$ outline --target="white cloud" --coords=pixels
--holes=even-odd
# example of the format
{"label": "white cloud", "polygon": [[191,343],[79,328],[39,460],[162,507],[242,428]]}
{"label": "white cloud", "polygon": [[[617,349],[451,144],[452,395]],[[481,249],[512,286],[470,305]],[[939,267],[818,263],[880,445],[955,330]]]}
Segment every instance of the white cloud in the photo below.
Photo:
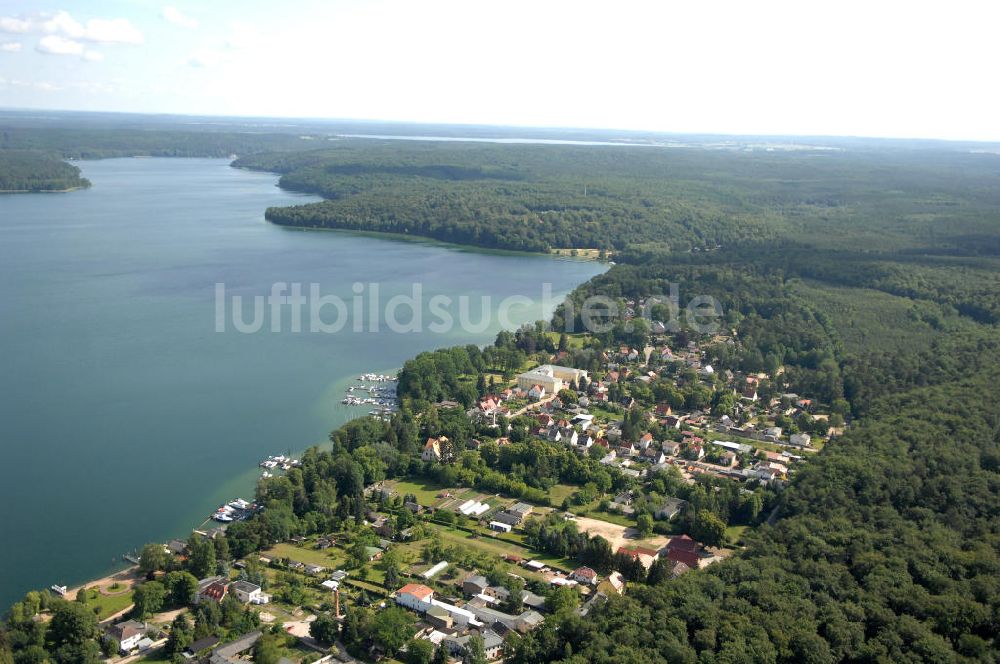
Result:
{"label": "white cloud", "polygon": [[39,40],[36,49],[39,53],[54,55],[83,55],[85,49],[83,44],[77,41],[58,35],[48,35]]}
{"label": "white cloud", "polygon": [[4,42],[0,44],[0,52],[9,53],[13,53],[20,52],[23,46],[21,42]]}
{"label": "white cloud", "polygon": [[162,17],[170,23],[179,27],[187,29],[197,29],[199,24],[197,20],[188,16],[173,6],[165,6],[161,13]]}
{"label": "white cloud", "polygon": [[92,19],[87,22],[86,29],[83,39],[99,43],[117,44],[141,44],[145,41],[143,34],[126,19]]}
{"label": "white cloud", "polygon": [[31,22],[25,19],[21,19],[14,17],[0,17],[0,32],[3,32],[17,34],[22,34],[30,32],[32,28]]}
{"label": "white cloud", "polygon": [[59,11],[54,13],[40,13],[27,17],[0,17],[0,31],[18,34],[34,33],[65,38],[70,40],[109,44],[143,44],[144,35],[129,20],[120,18],[110,19],[95,18],[87,20],[85,24],[78,21],[65,11]]}
{"label": "white cloud", "polygon": [[104,54],[100,52],[96,51],[89,50],[85,50],[81,57],[86,61],[91,62],[99,62],[104,60]]}

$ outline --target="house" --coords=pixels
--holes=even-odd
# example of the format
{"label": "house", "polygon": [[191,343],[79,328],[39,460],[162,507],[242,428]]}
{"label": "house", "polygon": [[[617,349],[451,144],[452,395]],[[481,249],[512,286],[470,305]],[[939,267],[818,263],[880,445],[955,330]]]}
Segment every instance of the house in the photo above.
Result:
{"label": "house", "polygon": [[484,576],[473,574],[468,577],[464,580],[462,585],[463,593],[468,596],[475,596],[483,593],[490,585],[489,581]]}
{"label": "house", "polygon": [[241,603],[248,604],[265,604],[269,602],[270,598],[267,594],[263,592],[261,586],[243,580],[239,580],[231,584],[229,589]]}
{"label": "house", "polygon": [[749,472],[749,476],[757,478],[764,482],[769,482],[784,479],[787,474],[787,468],[782,464],[774,462],[758,462]]}
{"label": "house", "polygon": [[489,524],[489,528],[495,532],[510,533],[512,529],[512,525],[498,521],[491,521]]}
{"label": "house", "polygon": [[630,557],[639,561],[647,571],[652,566],[653,562],[659,558],[659,552],[655,550],[649,549],[642,547],[637,547],[633,549],[627,549],[621,546],[616,553]]}
{"label": "house", "polygon": [[220,637],[212,635],[195,641],[189,645],[184,649],[184,653],[187,658],[191,659],[200,652],[205,651],[217,645],[221,641]]}
{"label": "house", "polygon": [[673,497],[667,497],[661,504],[654,513],[654,516],[659,519],[670,519],[683,511],[687,504],[687,502],[681,499]]}
{"label": "house", "polygon": [[682,563],[691,569],[701,568],[716,559],[705,551],[703,545],[686,535],[671,538],[661,552],[661,556],[665,555],[668,560],[675,563]]}
{"label": "house", "polygon": [[426,442],[420,458],[426,462],[436,462],[441,460],[442,456],[441,444],[442,440],[447,441],[445,437],[436,438],[430,437]]}
{"label": "house", "polygon": [[663,453],[669,456],[676,456],[681,448],[681,443],[672,441],[668,441],[661,444]]}
{"label": "house", "polygon": [[736,465],[737,461],[737,457],[735,453],[731,451],[727,451],[722,453],[719,457],[718,465],[728,468],[731,468]]}
{"label": "house", "polygon": [[[488,661],[499,659],[503,643],[503,639],[496,632],[491,629],[484,629],[480,635],[483,641],[483,647],[485,656]],[[461,658],[465,657],[468,644],[473,635],[468,634],[463,636],[453,636],[447,637],[443,640],[442,644],[448,651],[451,655]]]}
{"label": "house", "polygon": [[220,576],[212,576],[199,581],[197,591],[194,598],[194,603],[197,604],[206,601],[222,602],[228,591],[228,585],[224,577]]}
{"label": "house", "polygon": [[144,638],[147,627],[145,623],[138,622],[134,620],[129,620],[113,625],[106,630],[106,637],[115,639],[119,644],[119,652],[124,655],[137,648],[140,641]]}
{"label": "house", "polygon": [[790,444],[796,446],[802,447],[806,447],[810,446],[811,440],[811,435],[804,433],[795,433],[790,436]]}
{"label": "house", "polygon": [[640,438],[638,442],[639,448],[644,451],[648,449],[653,442],[653,435],[650,433],[644,433]]}
{"label": "house", "polygon": [[589,567],[583,566],[573,571],[570,578],[571,578],[581,583],[591,585],[596,585],[598,578],[596,571]]}
{"label": "house", "polygon": [[542,611],[545,607],[545,597],[538,595],[526,590],[522,592],[522,602],[524,606],[536,611]]}
{"label": "house", "polygon": [[507,508],[506,512],[514,515],[519,518],[518,523],[528,516],[533,511],[533,507],[527,503],[519,502]]}
{"label": "house", "polygon": [[317,576],[322,575],[326,568],[322,566],[313,564],[305,564],[303,567],[303,571],[307,574],[313,576]]}
{"label": "house", "polygon": [[433,590],[425,585],[410,583],[405,585],[396,592],[396,603],[403,606],[419,612],[426,612],[433,604]]}
{"label": "house", "polygon": [[636,456],[638,454],[638,450],[633,444],[629,442],[625,442],[617,446],[617,452],[619,456],[624,457]]}
{"label": "house", "polygon": [[528,391],[528,396],[530,400],[536,401],[540,400],[545,397],[546,392],[544,387],[540,385],[536,384],[531,387]]}
{"label": "house", "polygon": [[620,572],[614,571],[609,575],[605,581],[601,582],[598,586],[598,593],[602,593],[606,595],[612,592],[616,594],[623,594],[625,587],[625,581]]}
{"label": "house", "polygon": [[259,630],[242,636],[235,641],[216,647],[212,652],[208,660],[209,664],[239,664],[244,661],[245,654],[249,652],[260,638],[262,634]]}

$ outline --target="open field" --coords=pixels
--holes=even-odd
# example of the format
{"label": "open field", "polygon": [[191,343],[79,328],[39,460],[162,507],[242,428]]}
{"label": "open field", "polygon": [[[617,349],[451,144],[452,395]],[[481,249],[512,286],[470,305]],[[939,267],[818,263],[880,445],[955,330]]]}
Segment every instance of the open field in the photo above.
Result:
{"label": "open field", "polygon": [[342,552],[335,548],[324,550],[317,550],[311,547],[311,543],[304,547],[297,546],[289,543],[280,543],[262,552],[262,555],[277,558],[286,558],[306,564],[320,565],[329,568],[336,568],[344,559]]}
{"label": "open field", "polygon": [[593,535],[600,535],[610,543],[612,550],[616,550],[620,547],[635,544],[659,548],[667,543],[668,537],[658,535],[644,539],[640,539],[636,530],[631,527],[627,527],[588,517],[577,517],[575,522],[579,530]]}

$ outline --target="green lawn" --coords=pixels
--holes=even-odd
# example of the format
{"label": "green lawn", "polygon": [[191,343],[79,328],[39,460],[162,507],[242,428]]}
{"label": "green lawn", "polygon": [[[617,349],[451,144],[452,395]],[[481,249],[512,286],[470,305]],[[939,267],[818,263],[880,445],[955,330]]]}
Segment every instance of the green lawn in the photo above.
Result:
{"label": "green lawn", "polygon": [[563,484],[556,484],[548,491],[551,505],[558,507],[562,504],[563,500],[573,494],[578,489],[575,486]]}
{"label": "green lawn", "polygon": [[745,525],[740,525],[736,526],[728,526],[725,531],[726,540],[730,543],[735,544],[739,543],[744,533],[749,527]]}
{"label": "green lawn", "polygon": [[133,603],[132,598],[133,594],[131,590],[122,594],[106,595],[100,594],[96,588],[90,588],[86,590],[88,597],[87,607],[99,607],[98,620],[104,620],[110,616],[126,609]]}
{"label": "green lawn", "polygon": [[[418,504],[425,506],[433,506],[441,500],[436,496],[441,492],[449,489],[445,487],[437,485],[421,480],[415,481],[401,480],[386,483],[390,486],[401,496],[408,494],[416,495]],[[458,489],[451,488],[452,493],[456,493]]]}
{"label": "green lawn", "polygon": [[[513,554],[526,559],[535,559],[550,565],[565,569],[573,569],[575,565],[573,561],[549,556],[535,551],[527,546],[497,539],[486,535],[474,538],[467,532],[438,526],[434,526],[444,543],[471,548],[485,553],[491,556],[500,557],[507,554]],[[521,538],[516,534],[514,538]]]}
{"label": "green lawn", "polygon": [[313,548],[311,543],[304,547],[297,546],[289,543],[280,543],[261,553],[272,558],[286,558],[306,564],[312,564],[334,569],[338,566],[343,564],[343,557],[340,551],[335,548],[320,550]]}

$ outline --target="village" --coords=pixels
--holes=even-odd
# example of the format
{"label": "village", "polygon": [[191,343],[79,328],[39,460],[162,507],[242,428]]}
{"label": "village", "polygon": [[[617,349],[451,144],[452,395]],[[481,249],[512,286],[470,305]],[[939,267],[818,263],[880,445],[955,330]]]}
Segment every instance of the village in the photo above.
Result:
{"label": "village", "polygon": [[[844,427],[842,418],[805,397],[779,390],[779,376],[714,369],[706,347],[736,343],[724,334],[678,346],[654,331],[651,344],[601,352],[598,372],[557,364],[586,342],[585,335],[559,339],[567,347],[552,354],[549,362],[523,371],[466,407],[447,399],[434,404],[435,411],[461,412],[478,431],[462,452],[488,455],[511,444],[515,422],[528,423],[528,436],[521,444],[558,446],[608,472],[610,486],[555,484],[541,501],[433,481],[434,471],[460,461],[448,436],[428,436],[419,452],[424,474],[378,481],[365,487],[363,516],[337,532],[296,536],[239,557],[220,550],[210,574],[196,578],[188,607],[104,623],[107,636],[116,646],[108,661],[199,661],[227,664],[253,658],[258,639],[277,635],[283,662],[376,660],[418,662],[434,657],[470,662],[500,660],[505,646],[536,628],[555,612],[573,611],[584,618],[593,607],[655,578],[674,578],[719,562],[739,549],[746,531],[777,516],[777,496],[797,469]],[[161,580],[186,568],[205,543],[225,543],[227,523],[166,544],[166,560],[152,567],[145,579]],[[251,631],[220,640],[217,630],[201,628],[184,640],[170,637],[186,612],[200,625],[212,604],[247,613]],[[734,507],[728,523],[707,514],[705,487],[709,498],[729,492]],[[664,385],[663,377],[688,391],[657,398],[649,385]],[[351,646],[361,630],[368,636],[364,653]],[[143,580],[135,573],[124,575],[123,589]],[[281,457],[287,469],[302,467],[299,461]]]}

